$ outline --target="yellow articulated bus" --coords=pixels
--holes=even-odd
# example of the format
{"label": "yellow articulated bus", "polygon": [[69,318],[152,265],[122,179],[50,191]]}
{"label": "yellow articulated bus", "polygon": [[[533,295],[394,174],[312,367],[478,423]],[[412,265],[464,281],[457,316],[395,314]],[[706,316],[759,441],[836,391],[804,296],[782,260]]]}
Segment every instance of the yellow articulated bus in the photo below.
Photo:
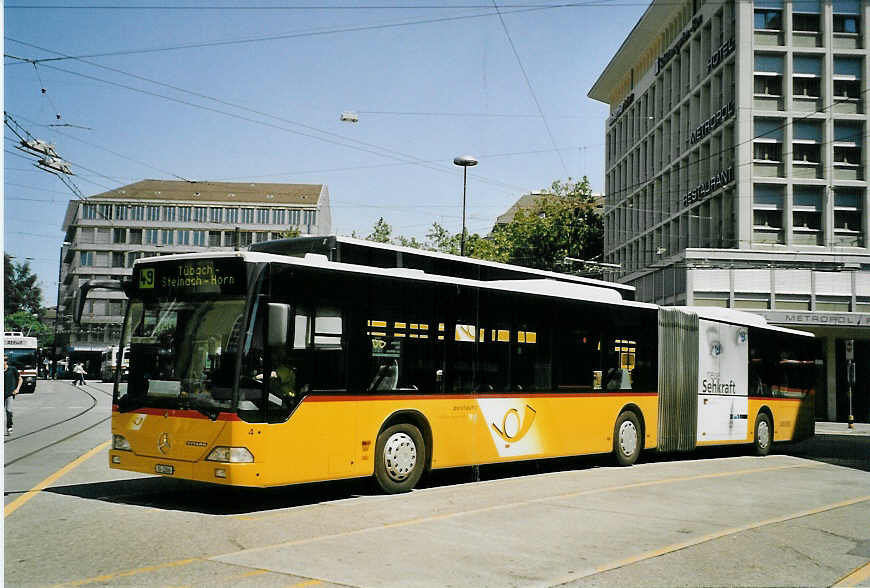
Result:
{"label": "yellow articulated bus", "polygon": [[388,493],[412,490],[426,470],[480,464],[613,452],[620,465],[634,464],[642,450],[689,451],[700,445],[743,443],[766,455],[774,441],[797,440],[813,433],[814,346],[811,335],[768,326],[760,316],[720,309],[670,308],[624,300],[617,288],[543,278],[477,280],[408,269],[342,263],[313,252],[296,256],[248,251],[216,254],[189,254],[138,260],[125,290],[130,299],[120,347],[130,364],[127,382],[115,379],[110,467],[219,484],[261,487],[370,476]]}

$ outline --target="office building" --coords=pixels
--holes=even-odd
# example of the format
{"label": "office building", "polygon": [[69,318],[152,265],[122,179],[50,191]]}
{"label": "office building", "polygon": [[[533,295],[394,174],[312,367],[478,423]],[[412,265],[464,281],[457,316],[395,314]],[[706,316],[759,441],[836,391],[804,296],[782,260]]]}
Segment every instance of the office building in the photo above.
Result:
{"label": "office building", "polygon": [[131,275],[133,262],[140,257],[202,251],[231,250],[297,232],[301,235],[318,235],[331,233],[331,218],[328,189],[324,185],[202,182],[146,180],[69,203],[64,220],[65,244],[61,256],[59,299],[65,321],[61,321],[65,342],[71,350],[96,351],[119,342],[126,298],[121,292],[94,290],[87,299],[80,327],[71,327],[70,318],[74,293],[80,284],[89,279],[122,279]]}
{"label": "office building", "polygon": [[622,266],[611,278],[637,287],[637,299],[659,303],[729,307],[763,314],[770,323],[814,331],[822,342],[825,366],[817,391],[816,414],[821,418],[844,420],[848,414],[846,356],[851,348],[858,368],[858,383],[853,391],[855,419],[870,421],[870,225],[868,219],[868,103],[870,2],[859,0],[654,0],[596,81],[588,95],[611,106],[606,128],[605,261]]}

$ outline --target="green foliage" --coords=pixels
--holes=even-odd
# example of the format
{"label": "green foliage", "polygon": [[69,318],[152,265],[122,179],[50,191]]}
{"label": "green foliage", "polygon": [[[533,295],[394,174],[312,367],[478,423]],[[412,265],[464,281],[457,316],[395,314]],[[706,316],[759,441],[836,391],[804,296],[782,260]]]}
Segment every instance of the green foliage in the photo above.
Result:
{"label": "green foliage", "polygon": [[42,290],[37,284],[37,276],[31,272],[29,262],[15,263],[9,255],[4,254],[5,273],[4,278],[4,312],[8,315],[23,311],[30,313],[42,314]]}
{"label": "green foliage", "polygon": [[45,344],[44,339],[46,335],[51,336],[51,330],[48,326],[41,322],[38,316],[34,316],[34,314],[24,310],[20,310],[16,312],[5,316],[4,327],[5,331],[19,331],[25,334],[25,336],[35,336],[40,338],[40,343]]}
{"label": "green foliage", "polygon": [[595,203],[586,177],[579,181],[553,182],[550,191],[538,197],[531,207],[518,210],[511,222],[496,229],[491,237],[494,252],[493,259],[530,267],[554,271],[565,271],[565,258],[570,257],[589,260],[600,255],[603,250],[603,219],[595,209]]}
{"label": "green foliage", "polygon": [[[595,203],[587,178],[579,180],[554,181],[548,191],[535,199],[532,205],[518,210],[511,222],[497,227],[490,236],[466,233],[465,254],[471,257],[554,271],[564,271],[571,266],[565,264],[565,257],[591,260],[603,252],[603,218],[595,208]],[[391,227],[381,216],[366,239],[382,243],[390,243],[445,253],[459,255],[461,246],[461,234],[451,232],[437,222],[433,223],[423,242],[402,236],[393,237]]]}
{"label": "green foliage", "polygon": [[300,237],[301,233],[300,229],[295,227],[284,231],[280,233],[280,238],[291,238]]}

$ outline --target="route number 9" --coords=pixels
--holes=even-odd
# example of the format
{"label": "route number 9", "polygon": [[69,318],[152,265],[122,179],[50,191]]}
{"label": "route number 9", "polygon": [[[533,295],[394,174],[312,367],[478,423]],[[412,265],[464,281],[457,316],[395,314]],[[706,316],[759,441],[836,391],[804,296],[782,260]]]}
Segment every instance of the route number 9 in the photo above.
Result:
{"label": "route number 9", "polygon": [[140,289],[153,289],[155,284],[155,268],[143,268],[140,273],[139,286]]}

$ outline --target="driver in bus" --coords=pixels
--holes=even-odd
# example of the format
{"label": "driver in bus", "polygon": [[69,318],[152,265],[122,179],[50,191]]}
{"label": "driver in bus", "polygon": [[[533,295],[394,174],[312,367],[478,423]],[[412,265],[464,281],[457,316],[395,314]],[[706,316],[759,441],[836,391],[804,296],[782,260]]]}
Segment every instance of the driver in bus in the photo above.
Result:
{"label": "driver in bus", "polygon": [[286,350],[282,348],[274,350],[273,355],[273,369],[271,373],[270,384],[270,392],[275,394],[283,399],[293,399],[296,395],[296,376],[295,371],[289,364]]}

